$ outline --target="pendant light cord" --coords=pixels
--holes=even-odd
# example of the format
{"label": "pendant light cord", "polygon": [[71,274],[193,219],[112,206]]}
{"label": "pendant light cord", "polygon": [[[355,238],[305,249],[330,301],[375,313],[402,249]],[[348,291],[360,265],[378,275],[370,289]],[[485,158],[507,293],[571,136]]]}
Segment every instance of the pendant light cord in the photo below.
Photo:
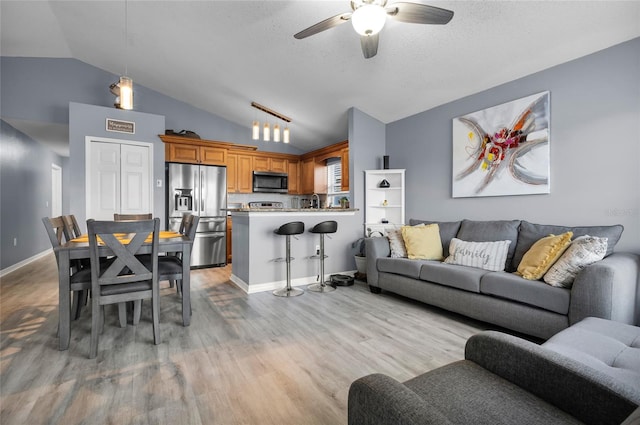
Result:
{"label": "pendant light cord", "polygon": [[128,4],[127,0],[124,0],[125,7],[124,16],[125,20],[124,33],[125,53],[124,51],[125,57],[125,71],[124,75],[128,77],[128,39],[127,41],[128,35]]}

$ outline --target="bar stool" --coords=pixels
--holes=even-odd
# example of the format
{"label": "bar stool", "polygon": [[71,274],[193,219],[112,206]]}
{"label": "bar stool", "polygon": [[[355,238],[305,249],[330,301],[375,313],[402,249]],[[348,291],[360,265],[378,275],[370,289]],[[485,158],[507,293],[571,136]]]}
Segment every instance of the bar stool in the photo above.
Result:
{"label": "bar stool", "polygon": [[275,261],[286,261],[286,279],[287,283],[285,288],[280,289],[273,291],[274,295],[282,297],[291,297],[300,295],[305,292],[301,289],[291,287],[291,262],[294,258],[291,257],[290,238],[292,235],[296,235],[304,233],[304,223],[299,221],[295,222],[290,222],[283,225],[274,231],[275,234],[286,236],[286,258],[282,259],[283,258],[276,259]]}
{"label": "bar stool", "polygon": [[324,260],[325,256],[324,251],[324,242],[325,234],[336,233],[337,229],[337,222],[332,220],[317,223],[309,232],[320,234],[320,251],[319,255],[320,261],[320,282],[308,286],[307,289],[314,292],[330,292],[335,290],[336,288],[329,283],[324,281]]}

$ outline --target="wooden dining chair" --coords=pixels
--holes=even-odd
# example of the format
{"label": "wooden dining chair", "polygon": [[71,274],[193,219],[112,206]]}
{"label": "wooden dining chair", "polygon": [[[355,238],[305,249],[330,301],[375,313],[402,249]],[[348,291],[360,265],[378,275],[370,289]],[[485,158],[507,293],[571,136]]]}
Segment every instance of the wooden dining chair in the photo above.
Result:
{"label": "wooden dining chair", "polygon": [[[69,271],[70,275],[70,289],[72,297],[71,317],[75,320],[79,317],[81,309],[84,304],[85,297],[87,292],[91,287],[91,279],[90,268],[85,268],[79,267],[74,263]],[[66,230],[64,221],[62,217],[53,217],[55,218],[44,217],[42,221],[49,237],[56,259],[56,263],[59,264],[58,259],[58,252],[54,249],[63,243],[71,239],[71,235]]]}
{"label": "wooden dining chair", "polygon": [[[158,258],[159,280],[172,282],[171,286],[172,288],[174,280],[176,283],[176,289],[178,293],[182,293],[182,270],[183,266],[182,259],[182,252],[177,253],[172,253]],[[179,233],[186,236],[192,241],[194,241],[197,227],[199,222],[199,217],[189,213],[185,213],[183,216],[180,227]],[[150,262],[148,256],[144,256],[143,262],[148,266]]]}
{"label": "wooden dining chair", "polygon": [[63,220],[67,233],[71,238],[75,238],[80,237],[82,233],[76,218],[72,213],[71,215],[65,215],[61,216]]}
{"label": "wooden dining chair", "polygon": [[[66,230],[65,234],[71,239],[81,237],[82,233],[76,218],[72,213],[71,215],[65,215],[61,216]],[[74,319],[78,319],[81,312],[82,307],[87,304],[89,290],[83,290],[77,294],[78,298],[77,308],[72,311]],[[73,260],[74,266],[79,270],[83,268],[90,269],[90,260],[88,259],[83,259]]]}
{"label": "wooden dining chair", "polygon": [[[146,299],[152,299],[152,316],[154,340],[154,344],[160,344],[159,317],[158,255],[159,247],[158,241],[160,221],[158,218],[150,220],[130,221],[96,221],[91,219],[87,221],[90,248],[91,270],[92,305],[92,318],[90,352],[89,357],[93,358],[97,357],[99,333],[104,324],[104,315],[103,306],[109,304],[118,304]],[[149,236],[151,239],[151,263],[148,268],[136,256]],[[103,245],[107,247],[112,255],[109,262],[100,262],[99,254],[98,236]],[[122,233],[130,235],[127,240],[122,240],[116,237],[115,233]]]}
{"label": "wooden dining chair", "polygon": [[114,213],[114,221],[125,221],[146,220],[151,219],[153,218],[152,213],[144,214],[120,214]]}

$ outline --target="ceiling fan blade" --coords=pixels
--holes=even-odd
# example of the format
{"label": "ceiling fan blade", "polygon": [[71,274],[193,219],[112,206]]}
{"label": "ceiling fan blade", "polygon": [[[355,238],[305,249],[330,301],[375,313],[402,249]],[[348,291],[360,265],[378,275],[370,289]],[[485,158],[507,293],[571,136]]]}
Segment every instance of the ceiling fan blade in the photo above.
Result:
{"label": "ceiling fan blade", "polygon": [[352,12],[347,12],[329,18],[322,21],[305,29],[294,35],[294,38],[298,39],[302,39],[334,27],[349,20],[351,18]]}
{"label": "ceiling fan blade", "polygon": [[449,10],[422,4],[407,2],[396,2],[389,5],[385,8],[389,17],[402,22],[424,24],[446,24],[452,19],[454,12]]}
{"label": "ceiling fan blade", "polygon": [[374,57],[377,53],[379,40],[379,34],[368,36],[360,36],[361,41],[361,45],[364,56],[367,59]]}

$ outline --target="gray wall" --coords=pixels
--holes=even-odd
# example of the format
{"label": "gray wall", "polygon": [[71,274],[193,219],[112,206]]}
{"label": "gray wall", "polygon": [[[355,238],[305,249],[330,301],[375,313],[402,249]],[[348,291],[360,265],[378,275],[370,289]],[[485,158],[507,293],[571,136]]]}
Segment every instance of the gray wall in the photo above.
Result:
{"label": "gray wall", "polygon": [[[56,58],[36,58],[0,57],[0,82],[2,89],[2,117],[64,124],[68,124],[69,102],[82,103],[113,108],[114,97],[109,91],[108,86],[117,80],[118,76],[74,59]],[[177,131],[187,129],[195,131],[204,139],[216,140],[244,144],[257,145],[259,150],[299,154],[303,153],[292,144],[286,145],[251,140],[250,120],[254,117],[252,109],[247,102],[247,126],[242,126],[147,88],[137,83],[134,75],[134,111],[165,116],[166,127]]]}
{"label": "gray wall", "polygon": [[[15,129],[4,121],[0,121],[0,192],[2,196],[0,202],[0,270],[52,248],[40,219],[51,214],[51,164],[63,167],[63,185],[69,180],[64,170],[64,159],[37,142]],[[13,245],[13,238],[17,238],[17,247]],[[63,198],[63,211],[65,202]]]}
{"label": "gray wall", "polygon": [[[625,230],[616,250],[640,251],[640,37],[622,44],[392,123],[386,125],[386,151],[391,157],[391,168],[406,168],[406,218],[442,220],[473,219],[525,219],[535,223],[577,225],[624,224]],[[464,198],[451,198],[452,150],[452,118],[546,90],[550,90],[551,102],[551,193],[546,195]]]}
{"label": "gray wall", "polygon": [[[159,188],[154,184],[154,205],[153,216],[161,218],[161,225],[164,229],[165,220],[164,201],[165,197],[164,176],[164,144],[156,135],[163,133],[165,126],[165,116],[149,114],[133,111],[127,111],[105,107],[75,103],[70,103],[69,108],[70,138],[70,153],[68,169],[70,179],[68,190],[72,194],[69,211],[75,215],[84,231],[86,227],[81,224],[86,221],[85,184],[86,175],[85,170],[86,136],[123,140],[129,140],[153,144],[153,182],[160,178],[163,182],[163,186]],[[106,131],[106,118],[135,122],[135,134],[130,134]]]}

